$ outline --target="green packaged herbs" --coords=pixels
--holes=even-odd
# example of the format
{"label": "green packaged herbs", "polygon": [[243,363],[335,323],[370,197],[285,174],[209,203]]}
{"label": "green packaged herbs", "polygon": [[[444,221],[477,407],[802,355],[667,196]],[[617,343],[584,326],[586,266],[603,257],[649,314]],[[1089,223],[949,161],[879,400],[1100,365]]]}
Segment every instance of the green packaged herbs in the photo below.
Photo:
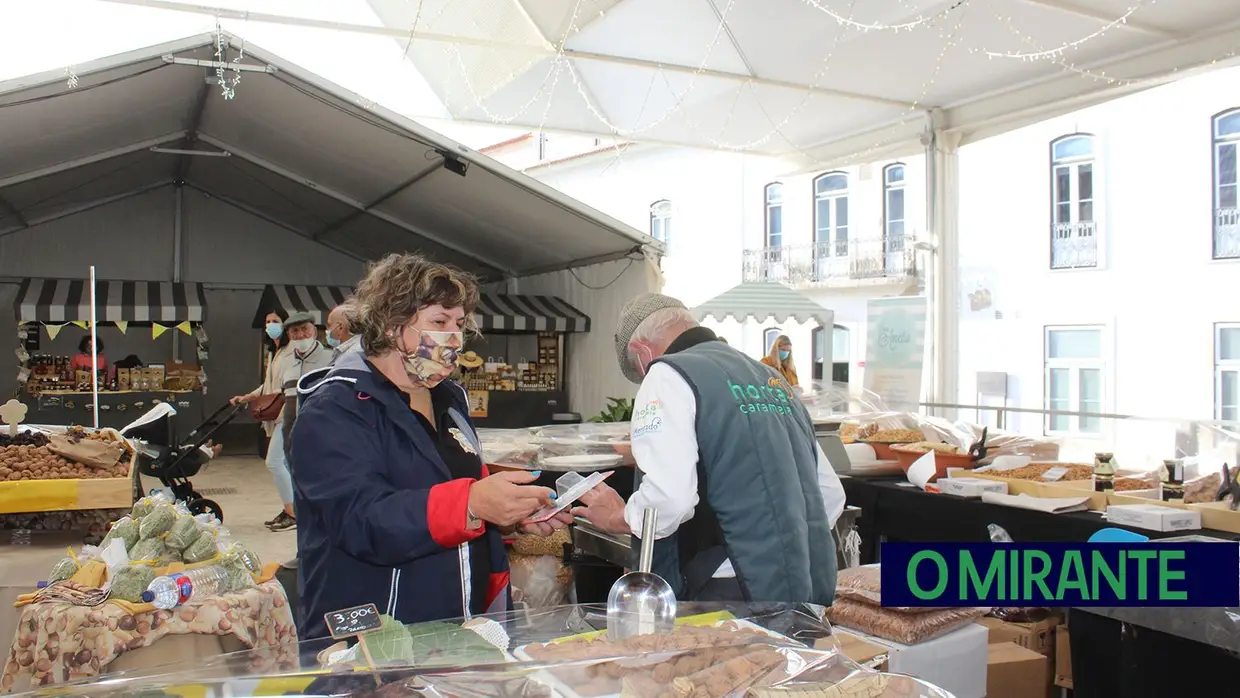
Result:
{"label": "green packaged herbs", "polygon": [[49,584],[53,584],[62,581],[68,580],[79,571],[80,566],[76,559],[70,556],[66,556],[54,565],[47,580]]}
{"label": "green packaged herbs", "polygon": [[174,506],[166,501],[162,501],[153,506],[147,514],[142,518],[139,529],[140,539],[144,540],[160,536],[168,532],[176,522],[178,515]]}
{"label": "green packaged herbs", "polygon": [[129,602],[137,603],[141,601],[141,596],[156,576],[154,568],[146,565],[128,565],[115,571],[110,581],[110,593],[112,597]]}
{"label": "green packaged herbs", "polygon": [[112,540],[118,539],[122,540],[127,551],[131,549],[138,541],[140,537],[139,524],[132,518],[126,515],[113,524],[112,528],[105,537],[100,546],[101,549],[106,549],[110,544]]}
{"label": "green packaged herbs", "polygon": [[187,563],[195,563],[205,561],[219,554],[213,535],[202,535],[182,552],[182,559]]}
{"label": "green packaged herbs", "polygon": [[181,553],[203,535],[198,523],[191,516],[179,516],[164,538],[168,548]]}
{"label": "green packaged herbs", "polygon": [[168,552],[163,540],[159,538],[149,538],[138,541],[129,552],[129,559],[136,562],[141,561],[162,561],[166,559]]}

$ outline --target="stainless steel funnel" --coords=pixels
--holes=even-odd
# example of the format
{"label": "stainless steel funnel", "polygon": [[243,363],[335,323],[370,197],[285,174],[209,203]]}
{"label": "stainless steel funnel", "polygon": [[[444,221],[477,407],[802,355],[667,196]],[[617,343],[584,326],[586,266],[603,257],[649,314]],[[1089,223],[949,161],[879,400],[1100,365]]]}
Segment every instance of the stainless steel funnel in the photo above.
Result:
{"label": "stainless steel funnel", "polygon": [[657,511],[653,508],[645,508],[643,516],[638,570],[624,575],[614,583],[609,593],[607,608],[607,632],[610,639],[623,639],[644,634],[670,632],[674,626],[677,603],[674,592],[666,580],[651,572],[657,523]]}

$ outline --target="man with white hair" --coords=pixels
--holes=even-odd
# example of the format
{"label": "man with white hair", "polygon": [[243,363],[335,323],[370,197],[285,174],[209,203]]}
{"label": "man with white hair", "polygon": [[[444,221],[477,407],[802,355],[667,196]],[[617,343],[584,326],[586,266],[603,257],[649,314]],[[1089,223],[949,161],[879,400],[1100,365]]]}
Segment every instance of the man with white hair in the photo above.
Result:
{"label": "man with white hair", "polygon": [[360,336],[353,331],[353,319],[356,310],[355,301],[351,297],[330,312],[327,321],[327,341],[332,350],[332,361],[333,365],[339,357],[357,347],[360,341]]}
{"label": "man with white hair", "polygon": [[655,507],[658,517],[653,571],[668,580],[681,600],[833,603],[837,568],[832,528],[843,510],[845,497],[840,481],[818,445],[810,415],[784,379],[777,373],[719,340],[711,330],[701,327],[680,301],[660,294],[643,294],[625,306],[615,336],[615,348],[623,375],[640,385],[632,414],[632,446],[637,465],[634,492],[627,504],[605,484],[588,493],[574,512],[609,533],[640,534],[644,508]]}

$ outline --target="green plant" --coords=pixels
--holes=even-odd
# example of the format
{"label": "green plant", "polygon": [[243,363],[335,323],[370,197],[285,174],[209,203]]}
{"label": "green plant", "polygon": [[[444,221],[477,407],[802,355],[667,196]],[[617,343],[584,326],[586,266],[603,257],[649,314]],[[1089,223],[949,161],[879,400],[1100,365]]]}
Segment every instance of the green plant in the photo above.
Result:
{"label": "green plant", "polygon": [[609,404],[606,409],[596,416],[589,419],[590,422],[597,423],[605,423],[626,422],[631,421],[634,405],[633,399],[608,397]]}

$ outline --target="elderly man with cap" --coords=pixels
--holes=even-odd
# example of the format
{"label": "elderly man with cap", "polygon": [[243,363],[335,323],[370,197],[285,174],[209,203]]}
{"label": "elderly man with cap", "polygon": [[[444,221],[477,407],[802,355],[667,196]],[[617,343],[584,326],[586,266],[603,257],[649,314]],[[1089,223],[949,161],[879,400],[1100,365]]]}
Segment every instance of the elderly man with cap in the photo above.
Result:
{"label": "elderly man with cap", "polygon": [[[291,436],[297,413],[297,384],[301,377],[309,372],[328,367],[332,360],[332,353],[320,344],[314,316],[306,312],[297,312],[290,315],[283,325],[292,355],[283,367],[280,383],[285,395],[285,401],[279,427],[282,433],[282,447],[285,455],[284,462],[291,479],[294,469],[291,459]],[[268,527],[274,531],[288,530],[296,526],[292,501],[283,502],[285,515],[272,522]]]}
{"label": "elderly man with cap", "polygon": [[837,568],[833,526],[843,510],[845,497],[839,480],[817,443],[811,418],[791,388],[776,372],[720,341],[710,329],[701,327],[680,301],[660,294],[645,294],[634,299],[623,309],[614,342],[623,375],[640,385],[632,414],[632,447],[637,466],[634,493],[627,504],[605,484],[588,493],[574,512],[609,532],[632,535],[640,532],[644,508],[655,507],[658,517],[653,571],[668,580],[681,600],[833,603]]}

